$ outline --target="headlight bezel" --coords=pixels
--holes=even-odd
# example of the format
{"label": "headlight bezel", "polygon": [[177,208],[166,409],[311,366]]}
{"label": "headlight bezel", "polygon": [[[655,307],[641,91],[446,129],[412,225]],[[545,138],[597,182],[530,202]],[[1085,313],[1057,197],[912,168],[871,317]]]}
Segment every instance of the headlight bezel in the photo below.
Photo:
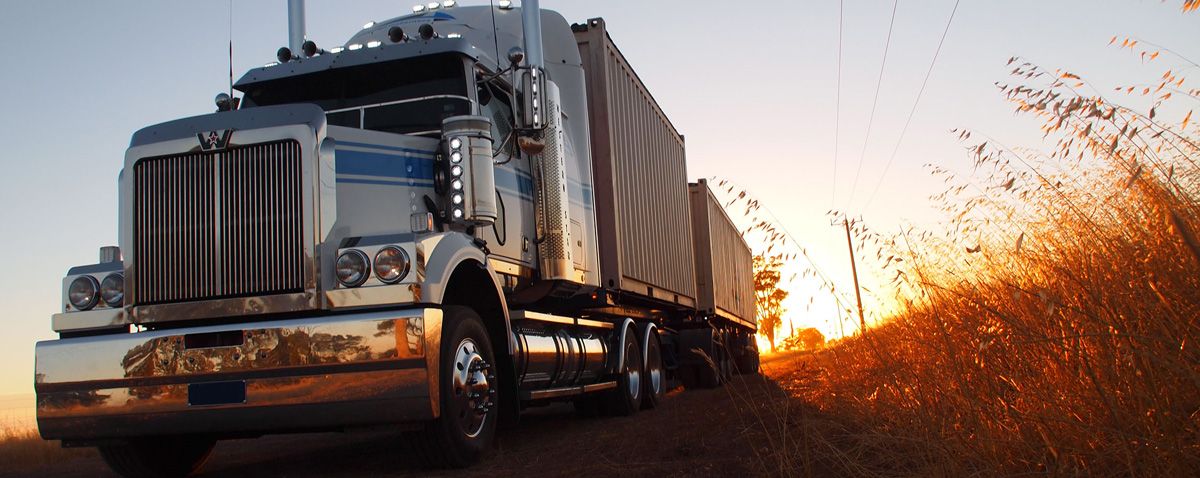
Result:
{"label": "headlight bezel", "polygon": [[[99,293],[100,289],[100,282],[90,275],[80,275],[73,279],[67,288],[66,297],[68,304],[77,310],[82,311],[92,310],[100,301]],[[76,291],[76,285],[89,287],[92,290],[88,294],[86,300],[76,300],[76,295],[84,290]]]}
{"label": "headlight bezel", "polygon": [[[407,252],[401,247],[393,245],[381,247],[375,254],[372,267],[372,271],[377,279],[384,284],[395,284],[400,282],[406,278],[411,268],[411,261]],[[387,271],[395,271],[395,275],[388,273],[381,273],[380,266],[386,264]],[[399,266],[388,263],[388,259],[395,260],[399,259]],[[390,258],[383,255],[391,253]]]}
{"label": "headlight bezel", "polygon": [[[124,286],[123,273],[119,272],[114,272],[107,275],[100,283],[98,293],[102,302],[109,307],[114,308],[118,308],[123,306],[124,290]],[[117,291],[113,299],[109,297],[108,291],[116,289]],[[111,283],[119,280],[119,284],[114,285]]]}
{"label": "headlight bezel", "polygon": [[[335,275],[338,283],[344,287],[351,288],[355,288],[364,284],[372,276],[372,270],[370,258],[363,251],[355,249],[348,249],[340,252],[335,262]],[[358,273],[357,277],[353,276],[344,276],[343,271],[351,267],[359,267],[358,265],[348,264],[343,265],[343,259],[352,260],[351,258],[361,261],[361,268],[353,271]]]}

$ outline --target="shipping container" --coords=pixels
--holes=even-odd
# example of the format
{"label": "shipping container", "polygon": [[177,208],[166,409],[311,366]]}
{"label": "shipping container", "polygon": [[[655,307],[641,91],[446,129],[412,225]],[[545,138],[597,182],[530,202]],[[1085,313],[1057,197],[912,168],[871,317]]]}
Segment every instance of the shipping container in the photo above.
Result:
{"label": "shipping container", "polygon": [[754,293],[752,254],[744,239],[708,186],[706,180],[702,179],[689,185],[692,215],[697,285],[697,308],[702,314],[721,317],[757,330],[755,311],[756,303]]}
{"label": "shipping container", "polygon": [[573,26],[586,78],[602,286],[611,290],[643,295],[689,308],[695,307],[696,288],[684,146],[684,140],[607,34],[603,19],[596,18]]}

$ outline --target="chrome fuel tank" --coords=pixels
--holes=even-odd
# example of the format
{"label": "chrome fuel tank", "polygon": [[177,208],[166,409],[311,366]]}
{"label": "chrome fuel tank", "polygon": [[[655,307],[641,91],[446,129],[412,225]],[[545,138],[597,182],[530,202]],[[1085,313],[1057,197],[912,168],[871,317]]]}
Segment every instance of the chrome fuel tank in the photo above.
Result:
{"label": "chrome fuel tank", "polygon": [[[595,383],[606,375],[613,352],[610,348],[611,324],[597,322],[594,326],[583,320],[574,320],[570,323],[558,323],[545,320],[522,320],[518,315],[512,334],[516,345],[514,358],[521,390],[533,390],[579,386]],[[526,311],[525,315],[541,315]]]}

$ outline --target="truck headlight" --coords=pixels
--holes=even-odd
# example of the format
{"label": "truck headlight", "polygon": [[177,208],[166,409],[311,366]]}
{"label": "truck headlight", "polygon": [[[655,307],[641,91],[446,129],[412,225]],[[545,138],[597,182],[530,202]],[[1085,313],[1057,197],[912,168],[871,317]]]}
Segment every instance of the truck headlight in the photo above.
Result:
{"label": "truck headlight", "polygon": [[111,273],[103,279],[100,285],[100,298],[110,307],[120,307],[123,303],[124,288],[123,277],[122,273]]}
{"label": "truck headlight", "polygon": [[363,284],[369,276],[369,272],[368,259],[365,253],[354,249],[344,251],[340,254],[336,262],[336,273],[337,279],[344,287],[357,287]]}
{"label": "truck headlight", "polygon": [[97,293],[99,285],[95,278],[86,275],[78,277],[72,281],[68,289],[68,300],[71,305],[79,310],[88,310],[96,305],[98,297]]}
{"label": "truck headlight", "polygon": [[390,284],[398,282],[406,276],[409,270],[409,262],[407,254],[403,249],[395,246],[388,246],[379,250],[376,254],[374,260],[374,271],[377,278],[381,281]]}

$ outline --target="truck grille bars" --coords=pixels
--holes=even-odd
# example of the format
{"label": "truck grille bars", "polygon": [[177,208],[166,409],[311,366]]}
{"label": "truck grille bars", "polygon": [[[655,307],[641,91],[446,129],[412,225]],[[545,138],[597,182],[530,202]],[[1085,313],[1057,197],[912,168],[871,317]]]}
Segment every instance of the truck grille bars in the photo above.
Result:
{"label": "truck grille bars", "polygon": [[217,152],[202,152],[143,159],[134,166],[133,275],[128,279],[132,304],[142,305],[280,293],[302,292],[304,256],[301,205],[301,156],[299,143],[291,140],[236,147]]}

